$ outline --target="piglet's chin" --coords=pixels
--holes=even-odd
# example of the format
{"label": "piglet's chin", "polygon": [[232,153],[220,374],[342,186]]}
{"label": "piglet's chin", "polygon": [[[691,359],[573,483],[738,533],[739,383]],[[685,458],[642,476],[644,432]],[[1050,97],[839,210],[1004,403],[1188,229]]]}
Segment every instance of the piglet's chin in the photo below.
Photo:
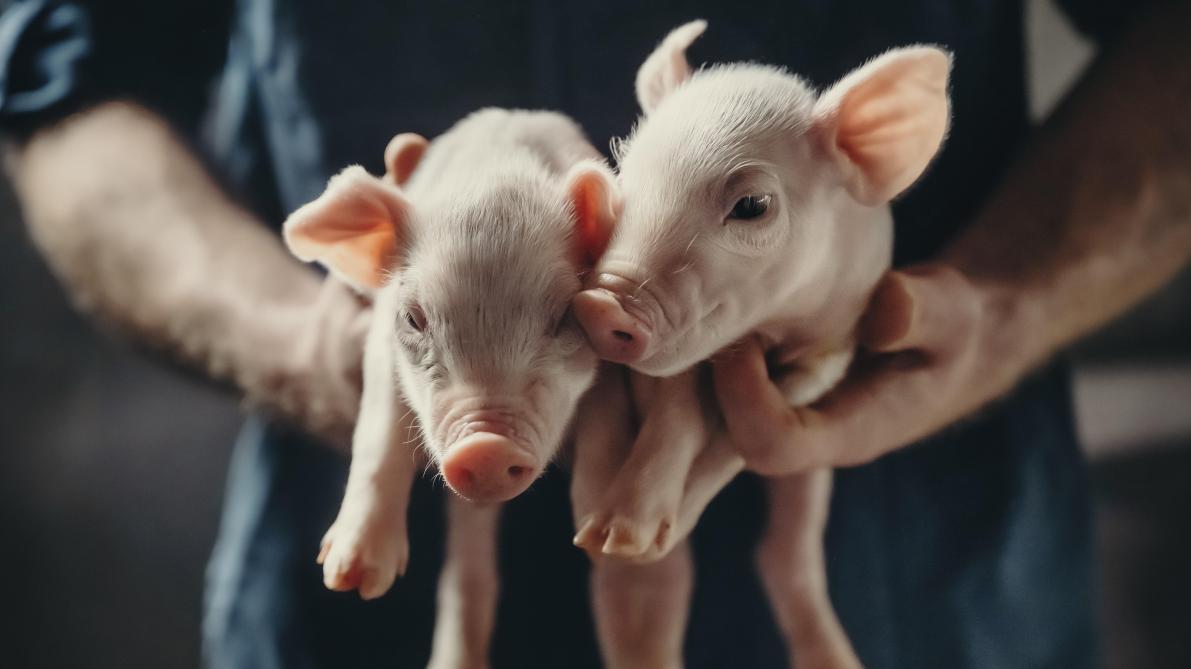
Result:
{"label": "piglet's chin", "polygon": [[658,340],[650,355],[629,365],[634,371],[648,376],[665,378],[675,376],[688,370],[713,357],[723,346],[716,337],[710,336],[714,332],[723,332],[724,324],[705,319],[691,323],[682,325],[682,329]]}
{"label": "piglet's chin", "polygon": [[473,432],[456,443],[449,445],[441,461],[441,469],[447,484],[461,496],[478,503],[495,503],[509,500],[524,492],[540,473],[541,466],[535,457],[506,436],[488,432]]}
{"label": "piglet's chin", "polygon": [[674,376],[685,371],[693,365],[666,355],[660,354],[638,361],[629,365],[631,369],[647,376],[663,378]]}

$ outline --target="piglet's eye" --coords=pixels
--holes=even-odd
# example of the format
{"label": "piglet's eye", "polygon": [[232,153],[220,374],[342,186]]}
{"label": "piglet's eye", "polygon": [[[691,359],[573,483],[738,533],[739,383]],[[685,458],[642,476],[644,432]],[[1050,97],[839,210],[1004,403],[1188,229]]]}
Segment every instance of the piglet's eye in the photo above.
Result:
{"label": "piglet's eye", "polygon": [[728,217],[729,220],[737,220],[744,221],[757,219],[764,215],[768,210],[771,200],[771,196],[767,194],[759,194],[745,196],[736,202]]}
{"label": "piglet's eye", "polygon": [[426,317],[421,307],[415,304],[407,308],[405,312],[405,320],[407,325],[416,332],[423,333],[426,328]]}

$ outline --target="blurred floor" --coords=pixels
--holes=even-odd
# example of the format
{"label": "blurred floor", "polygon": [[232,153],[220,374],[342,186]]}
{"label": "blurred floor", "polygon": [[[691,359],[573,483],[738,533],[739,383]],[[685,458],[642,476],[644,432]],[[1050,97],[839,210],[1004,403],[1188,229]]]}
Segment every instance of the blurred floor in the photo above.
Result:
{"label": "blurred floor", "polygon": [[[29,245],[7,194],[0,194],[0,307],[5,328],[0,339],[0,563],[0,599],[7,614],[0,619],[0,668],[188,668],[197,664],[202,573],[215,531],[226,460],[239,420],[233,400],[100,336],[72,312]],[[1092,453],[1103,575],[1101,599],[1105,613],[1105,643],[1109,669],[1191,667],[1191,570],[1191,364],[1191,272],[1185,272],[1174,286],[1098,337],[1079,346],[1077,388],[1082,434]],[[1031,3],[1035,64],[1039,114],[1088,56],[1087,47],[1058,25],[1051,9],[1039,0]]]}

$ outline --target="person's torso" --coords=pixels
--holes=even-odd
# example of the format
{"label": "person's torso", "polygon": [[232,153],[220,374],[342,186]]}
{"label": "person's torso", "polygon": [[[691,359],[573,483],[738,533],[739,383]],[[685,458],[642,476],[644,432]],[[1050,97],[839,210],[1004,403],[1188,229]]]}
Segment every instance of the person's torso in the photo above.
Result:
{"label": "person's torso", "polygon": [[748,60],[785,66],[821,88],[887,48],[914,43],[936,43],[954,51],[953,127],[942,153],[923,180],[895,204],[898,263],[927,258],[968,220],[1014,154],[1028,128],[1023,78],[1021,6],[985,0],[961,3],[873,3],[860,0],[720,3],[544,2],[480,3],[458,0],[429,3],[354,3],[349,10],[333,3],[241,0],[233,33],[233,45],[217,114],[221,146],[236,146],[248,115],[259,114],[261,152],[278,186],[279,216],[318,195],[330,174],[353,162],[378,170],[385,143],[397,132],[414,131],[432,138],[470,112],[485,106],[556,109],[576,118],[596,146],[606,150],[612,138],[627,135],[639,112],[632,88],[637,67],[669,29],[697,16],[710,20],[709,30],[689,51],[692,64]]}

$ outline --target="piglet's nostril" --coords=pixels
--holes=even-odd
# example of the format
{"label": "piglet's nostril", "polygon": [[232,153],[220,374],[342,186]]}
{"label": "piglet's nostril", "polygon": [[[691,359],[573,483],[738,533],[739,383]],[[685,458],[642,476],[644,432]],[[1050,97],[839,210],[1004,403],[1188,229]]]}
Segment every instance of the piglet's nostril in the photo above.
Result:
{"label": "piglet's nostril", "polygon": [[532,455],[518,446],[505,436],[487,432],[477,432],[448,447],[441,461],[442,474],[449,486],[461,495],[476,502],[485,503],[506,501],[519,494],[532,483],[538,469]]}
{"label": "piglet's nostril", "polygon": [[457,475],[460,485],[469,487],[475,485],[476,479],[474,474],[471,470],[464,468],[460,468]]}
{"label": "piglet's nostril", "polygon": [[620,297],[603,289],[581,291],[574,299],[572,305],[579,321],[588,335],[588,339],[599,356],[607,360],[624,364],[633,364],[645,356],[649,348],[650,334],[645,324],[624,309]]}

